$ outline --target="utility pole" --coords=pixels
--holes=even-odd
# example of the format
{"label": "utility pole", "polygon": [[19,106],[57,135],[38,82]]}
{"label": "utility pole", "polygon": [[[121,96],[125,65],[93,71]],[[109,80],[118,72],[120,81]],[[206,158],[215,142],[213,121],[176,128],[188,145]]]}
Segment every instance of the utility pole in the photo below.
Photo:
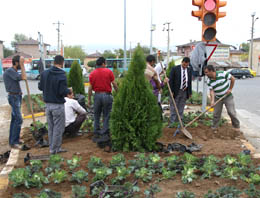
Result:
{"label": "utility pole", "polygon": [[150,41],[150,54],[153,54],[153,31],[155,31],[156,27],[154,23],[153,25],[153,0],[151,0],[151,28],[150,32],[151,30]]}
{"label": "utility pole", "polygon": [[124,72],[126,70],[127,64],[126,57],[127,59],[126,48],[126,0],[124,0]]}
{"label": "utility pole", "polygon": [[170,29],[170,26],[171,22],[167,22],[162,25],[167,25],[166,30],[164,26],[163,32],[164,31],[168,31],[167,48],[167,68],[169,64],[170,50],[170,31],[173,31],[173,29]]}
{"label": "utility pole", "polygon": [[57,29],[56,29],[58,33],[58,41],[57,50],[57,54],[60,54],[60,25],[64,25],[64,23],[61,23],[59,20],[57,23],[53,23],[53,25],[57,25]]}
{"label": "utility pole", "polygon": [[255,21],[259,18],[257,17],[256,19],[254,18],[256,13],[254,11],[251,16],[252,16],[252,24],[251,33],[251,37],[250,52],[250,68],[253,69],[253,44],[254,30],[254,25]]}
{"label": "utility pole", "polygon": [[44,48],[43,37],[43,35],[39,32],[38,31],[39,46],[39,48],[41,60],[42,61],[44,70],[46,69],[45,66],[46,68],[45,63]]}

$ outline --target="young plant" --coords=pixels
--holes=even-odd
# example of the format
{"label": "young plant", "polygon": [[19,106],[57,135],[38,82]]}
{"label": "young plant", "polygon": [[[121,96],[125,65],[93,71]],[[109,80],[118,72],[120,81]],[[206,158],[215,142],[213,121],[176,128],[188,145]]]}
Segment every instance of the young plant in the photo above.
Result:
{"label": "young plant", "polygon": [[151,186],[150,184],[150,187],[144,191],[145,197],[146,198],[154,198],[156,193],[161,192],[161,191],[160,187],[156,184],[152,184]]}
{"label": "young plant", "polygon": [[186,191],[182,191],[184,192],[177,192],[176,197],[177,198],[195,198],[195,194],[192,192]]}
{"label": "young plant", "polygon": [[93,182],[100,180],[105,180],[106,177],[112,174],[112,169],[106,167],[102,167],[100,168],[94,169],[94,173],[96,174],[94,178],[93,177]]}
{"label": "young plant", "polygon": [[149,169],[142,167],[144,168],[139,169],[135,171],[135,177],[138,179],[142,179],[143,182],[148,182],[152,180],[152,173]]}
{"label": "young plant", "polygon": [[17,168],[19,169],[14,169],[9,175],[9,177],[8,175],[10,181],[12,182],[12,186],[15,187],[22,186],[20,185],[25,185],[27,182],[29,178],[30,174],[30,170],[29,169],[21,168]]}
{"label": "young plant", "polygon": [[28,188],[33,187],[42,188],[43,184],[44,182],[44,184],[48,184],[49,182],[48,178],[44,176],[42,172],[37,172],[33,174],[28,180],[25,184],[26,187]]}
{"label": "young plant", "polygon": [[186,152],[183,156],[183,160],[185,161],[187,166],[191,166],[195,165],[198,160],[198,158]]}
{"label": "young plant", "polygon": [[240,198],[240,196],[242,192],[234,187],[233,186],[229,187],[230,186],[224,186],[226,187],[222,187],[215,191],[217,192],[214,193],[210,190],[206,195],[205,193],[204,198]]}
{"label": "young plant", "polygon": [[54,190],[49,189],[45,189],[41,191],[37,196],[39,198],[59,198],[63,197],[61,195],[61,193],[53,191]]}
{"label": "young plant", "polygon": [[248,197],[249,198],[256,198],[260,197],[260,190],[257,190],[253,184],[250,184],[249,187],[249,189],[246,189],[245,192]]}
{"label": "young plant", "polygon": [[225,164],[231,166],[229,165],[233,165],[236,164],[237,160],[236,158],[232,157],[229,155],[227,155],[224,159]]}
{"label": "young plant", "polygon": [[31,196],[23,192],[24,193],[17,193],[13,195],[13,198],[31,198]]}
{"label": "young plant", "polygon": [[246,167],[250,165],[252,163],[251,156],[249,155],[243,154],[245,153],[241,153],[239,154],[238,155],[238,164],[241,166]]}
{"label": "young plant", "polygon": [[162,173],[163,179],[171,179],[176,175],[176,171],[169,170],[166,168],[162,168]]}
{"label": "young plant", "polygon": [[30,160],[30,164],[31,172],[38,172],[42,167],[42,161],[40,160]]}
{"label": "young plant", "polygon": [[134,170],[139,169],[146,166],[147,160],[146,155],[145,157],[145,153],[138,153],[140,154],[136,154],[135,156],[137,159],[127,161],[129,162],[129,169],[130,167],[132,171],[136,171]]}
{"label": "young plant", "polygon": [[73,170],[81,165],[78,163],[80,162],[82,158],[77,156],[72,156],[74,157],[70,160],[67,160],[67,165],[68,165],[70,170]]}
{"label": "young plant", "polygon": [[46,173],[49,174],[53,172],[54,170],[59,169],[60,169],[61,166],[63,161],[65,160],[59,155],[57,154],[54,155],[51,155],[50,158],[48,166],[45,170]]}
{"label": "young plant", "polygon": [[154,173],[161,173],[162,171],[163,166],[164,166],[163,162],[160,161],[160,156],[157,154],[150,154],[148,158],[148,166],[150,170]]}
{"label": "young plant", "polygon": [[67,177],[67,172],[64,170],[54,170],[56,171],[52,173],[48,176],[51,177],[54,183],[57,184],[58,184],[64,181]]}
{"label": "young plant", "polygon": [[176,169],[178,158],[179,160],[178,156],[173,155],[169,157],[167,157],[165,158],[167,169],[171,170],[175,170]]}
{"label": "young plant", "polygon": [[87,166],[89,170],[93,172],[94,174],[94,170],[98,168],[104,167],[104,165],[101,160],[102,159],[94,156],[93,155],[88,163],[88,166]]}
{"label": "young plant", "polygon": [[126,179],[126,177],[130,175],[131,171],[131,169],[130,168],[122,167],[117,167],[116,170],[117,171],[117,175],[116,177],[112,179],[112,183],[113,185],[118,184]]}
{"label": "young plant", "polygon": [[225,178],[231,179],[233,180],[237,180],[240,174],[240,169],[237,167],[233,167],[227,166],[229,167],[226,167],[223,171],[222,177]]}
{"label": "young plant", "polygon": [[194,179],[198,178],[197,177],[194,172],[195,168],[196,169],[195,167],[191,167],[191,166],[186,165],[185,164],[184,169],[182,172],[182,181],[184,184],[189,183],[191,183]]}
{"label": "young plant", "polygon": [[88,180],[88,173],[83,170],[80,170],[72,174],[71,180],[69,181],[74,181],[80,184],[84,181],[87,182]]}
{"label": "young plant", "polygon": [[240,178],[248,183],[253,184],[259,184],[260,182],[260,175],[259,174],[251,173],[250,172],[249,177],[247,177],[243,175],[240,177]]}
{"label": "young plant", "polygon": [[72,198],[85,198],[87,194],[86,187],[86,186],[73,185],[72,188]]}
{"label": "young plant", "polygon": [[111,161],[110,162],[110,168],[113,168],[114,169],[119,166],[125,166],[126,162],[125,164],[125,159],[124,155],[119,153],[119,154],[113,156]]}

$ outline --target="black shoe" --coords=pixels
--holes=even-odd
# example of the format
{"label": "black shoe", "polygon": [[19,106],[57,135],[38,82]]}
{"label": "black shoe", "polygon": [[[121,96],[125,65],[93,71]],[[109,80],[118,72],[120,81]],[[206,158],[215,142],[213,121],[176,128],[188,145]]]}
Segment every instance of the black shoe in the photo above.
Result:
{"label": "black shoe", "polygon": [[95,133],[92,139],[93,142],[96,143],[97,143],[98,139],[100,139],[100,135],[96,134]]}

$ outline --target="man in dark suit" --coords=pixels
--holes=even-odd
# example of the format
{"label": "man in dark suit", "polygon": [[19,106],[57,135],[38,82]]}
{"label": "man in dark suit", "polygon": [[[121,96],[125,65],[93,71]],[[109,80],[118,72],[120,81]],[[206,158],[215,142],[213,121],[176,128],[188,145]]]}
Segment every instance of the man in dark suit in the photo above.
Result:
{"label": "man in dark suit", "polygon": [[[183,118],[184,106],[185,108],[186,101],[192,94],[192,68],[188,65],[190,64],[190,60],[188,57],[184,57],[181,64],[172,68],[170,74],[170,79],[169,83],[175,100],[178,111],[180,114],[181,118]],[[170,109],[171,113],[170,118],[170,124],[175,123],[173,122],[178,122],[178,118],[174,107],[173,102],[170,97]]]}

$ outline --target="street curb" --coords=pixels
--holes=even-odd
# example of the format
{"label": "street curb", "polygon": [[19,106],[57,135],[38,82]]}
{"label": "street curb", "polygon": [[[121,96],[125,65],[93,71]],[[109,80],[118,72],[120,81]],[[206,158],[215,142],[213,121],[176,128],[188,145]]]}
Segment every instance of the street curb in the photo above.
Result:
{"label": "street curb", "polygon": [[88,87],[90,84],[91,83],[84,83],[84,86]]}
{"label": "street curb", "polygon": [[[41,112],[40,113],[36,113],[35,112],[34,117],[40,117],[45,116],[45,112]],[[31,119],[32,118],[32,114],[25,116],[23,114],[22,118],[25,119]]]}

